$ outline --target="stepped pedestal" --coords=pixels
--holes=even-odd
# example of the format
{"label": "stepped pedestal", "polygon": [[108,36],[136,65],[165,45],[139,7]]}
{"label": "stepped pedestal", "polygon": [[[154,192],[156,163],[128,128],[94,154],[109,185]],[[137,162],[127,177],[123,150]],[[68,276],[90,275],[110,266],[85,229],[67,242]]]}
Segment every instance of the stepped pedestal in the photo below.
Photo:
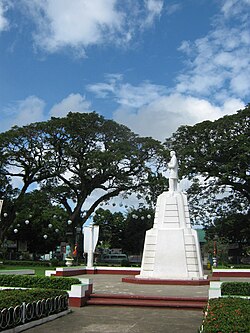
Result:
{"label": "stepped pedestal", "polygon": [[158,198],[156,208],[154,224],[153,228],[146,232],[142,263],[140,275],[137,275],[136,278],[169,279],[182,279],[186,280],[197,279],[203,279],[203,273],[202,264],[197,232],[191,228],[187,198],[183,192],[163,192]]}

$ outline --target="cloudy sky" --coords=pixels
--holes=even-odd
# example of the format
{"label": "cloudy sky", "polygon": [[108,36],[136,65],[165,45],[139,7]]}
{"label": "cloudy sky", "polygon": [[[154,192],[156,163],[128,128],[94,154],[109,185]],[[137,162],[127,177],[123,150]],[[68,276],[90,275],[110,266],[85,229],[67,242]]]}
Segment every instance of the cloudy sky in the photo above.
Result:
{"label": "cloudy sky", "polygon": [[70,111],[89,112],[94,110],[107,118],[111,118],[126,125],[139,134],[163,140],[171,135],[180,125],[193,124],[207,119],[214,120],[226,114],[232,114],[250,102],[250,0],[0,0],[0,131],[6,131],[14,125],[24,125],[32,122],[46,120],[53,116],[59,117],[64,116]]}

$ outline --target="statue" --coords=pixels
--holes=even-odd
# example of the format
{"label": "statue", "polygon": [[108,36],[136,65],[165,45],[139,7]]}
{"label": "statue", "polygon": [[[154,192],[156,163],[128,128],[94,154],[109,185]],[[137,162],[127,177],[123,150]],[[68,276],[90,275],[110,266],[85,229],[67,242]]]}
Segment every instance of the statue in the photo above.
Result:
{"label": "statue", "polygon": [[170,153],[171,159],[169,163],[168,162],[168,167],[170,171],[169,178],[169,190],[170,192],[174,192],[177,191],[178,173],[178,162],[177,160],[175,151],[171,151]]}

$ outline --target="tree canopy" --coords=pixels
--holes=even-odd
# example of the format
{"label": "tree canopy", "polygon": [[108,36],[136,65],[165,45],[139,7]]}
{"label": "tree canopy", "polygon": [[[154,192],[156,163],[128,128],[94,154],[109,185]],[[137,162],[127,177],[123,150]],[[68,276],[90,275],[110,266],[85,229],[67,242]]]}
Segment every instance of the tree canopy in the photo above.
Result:
{"label": "tree canopy", "polygon": [[172,137],[166,140],[166,147],[178,151],[180,177],[181,176],[192,180],[192,184],[189,190],[193,215],[193,220],[198,220],[204,223],[211,223],[214,218],[225,217],[228,215],[240,213],[247,214],[249,208],[250,170],[250,147],[249,143],[250,131],[250,104],[244,109],[239,111],[235,114],[225,116],[215,121],[205,121],[192,126],[182,126],[174,133]]}
{"label": "tree canopy", "polygon": [[[25,193],[38,186],[49,194],[52,202],[62,205],[66,210],[68,217],[72,222],[71,227],[74,238],[76,228],[84,223],[94,211],[100,203],[120,194],[125,196],[131,193],[144,193],[152,179],[156,179],[161,176],[159,171],[165,163],[165,150],[159,142],[151,138],[140,137],[126,127],[94,113],[70,113],[64,118],[52,118],[48,121],[35,123],[22,127],[14,127],[9,131],[0,134],[1,195],[5,200],[11,191],[6,191],[8,186],[12,189],[11,197],[13,205],[9,205],[9,222],[2,226],[2,238],[13,221],[23,199]],[[147,191],[147,196],[151,195]]]}

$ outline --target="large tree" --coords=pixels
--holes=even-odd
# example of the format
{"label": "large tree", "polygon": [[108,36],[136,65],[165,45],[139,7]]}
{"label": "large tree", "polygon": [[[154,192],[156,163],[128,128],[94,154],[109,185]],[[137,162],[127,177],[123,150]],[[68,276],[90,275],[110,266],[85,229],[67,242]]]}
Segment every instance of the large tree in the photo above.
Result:
{"label": "large tree", "polygon": [[250,104],[244,109],[239,111],[235,114],[225,116],[215,121],[205,121],[192,126],[182,126],[165,142],[168,149],[176,150],[178,155],[179,160],[180,176],[192,180],[192,184],[188,192],[190,195],[193,221],[198,221],[209,224],[216,218],[224,218],[229,215],[241,213],[246,215],[249,209],[250,169],[250,147],[249,143],[250,131]]}
{"label": "large tree", "polygon": [[76,238],[76,228],[86,221],[100,203],[120,194],[125,196],[133,192],[144,193],[152,179],[159,177],[159,170],[164,164],[166,151],[159,142],[150,138],[142,138],[135,134],[126,127],[94,113],[70,113],[64,118],[53,118],[47,122],[35,123],[21,128],[16,127],[7,132],[0,134],[1,174],[5,177],[11,177],[19,180],[18,193],[15,197],[15,210],[26,191],[31,189],[32,184],[38,185],[49,193],[52,200],[63,206],[67,212],[68,219],[72,221],[71,227],[72,239]]}

